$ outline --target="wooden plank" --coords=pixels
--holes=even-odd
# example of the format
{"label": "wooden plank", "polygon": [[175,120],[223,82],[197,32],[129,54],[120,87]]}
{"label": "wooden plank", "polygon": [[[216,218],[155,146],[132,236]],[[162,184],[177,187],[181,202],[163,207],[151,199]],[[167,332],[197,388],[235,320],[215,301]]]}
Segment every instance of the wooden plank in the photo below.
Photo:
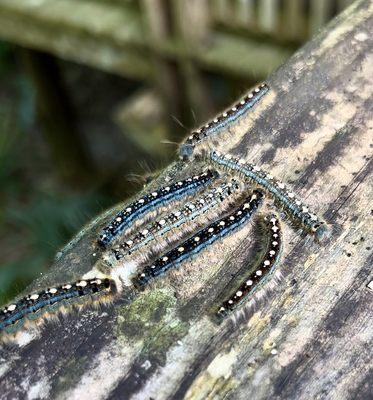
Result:
{"label": "wooden plank", "polygon": [[213,34],[211,31],[211,25],[209,9],[207,0],[193,0],[186,2],[182,0],[172,0],[173,17],[176,33],[175,31],[176,40],[181,53],[178,58],[178,65],[184,82],[188,105],[186,108],[189,112],[184,116],[183,123],[188,126],[193,126],[202,122],[204,116],[211,115],[213,107],[206,83],[199,68],[193,59],[193,54],[203,53],[208,46],[209,41]]}
{"label": "wooden plank", "polygon": [[278,27],[279,7],[279,0],[263,0],[258,3],[258,23],[260,31],[267,33],[275,33]]}
{"label": "wooden plank", "polygon": [[228,70],[232,74],[244,77],[249,75],[245,71],[250,70],[251,78],[258,79],[270,73],[275,65],[278,66],[293,54],[291,49],[287,49],[271,44],[264,45],[254,40],[247,38],[240,38],[234,35],[215,33],[214,40],[215,45],[208,48],[204,52],[199,54],[195,57],[201,65],[214,70],[223,72]]}
{"label": "wooden plank", "polygon": [[248,29],[252,29],[256,28],[256,16],[254,4],[254,0],[237,0],[235,7],[235,17],[236,23],[240,26],[245,27]]}
{"label": "wooden plank", "polygon": [[93,66],[109,72],[114,72],[138,79],[149,79],[153,75],[147,57],[136,49],[130,47],[129,44],[136,45],[144,45],[140,22],[138,17],[135,13],[125,12],[118,7],[83,1],[77,2],[73,0],[39,0],[35,1],[25,0],[14,1],[10,0],[0,0],[0,38],[33,49],[37,49],[49,52],[62,58]]}
{"label": "wooden plank", "polygon": [[329,11],[332,3],[322,0],[311,0],[310,5],[310,33],[313,34],[325,24],[329,19]]}
{"label": "wooden plank", "polygon": [[284,21],[281,25],[283,31],[282,36],[286,37],[293,40],[302,40],[305,38],[306,30],[306,23],[305,25],[306,16],[302,13],[303,7],[302,2],[295,0],[285,0],[284,7],[282,12],[283,20]]}
{"label": "wooden plank", "polygon": [[[127,290],[111,305],[70,314],[58,321],[49,322],[40,331],[23,333],[16,344],[0,348],[2,390],[0,399],[26,398],[31,392],[34,398],[129,399],[278,399],[295,400],[322,399],[335,400],[348,399],[365,400],[372,397],[370,344],[373,338],[371,323],[372,292],[366,286],[371,280],[372,251],[369,241],[372,229],[371,206],[373,181],[372,166],[372,50],[373,6],[371,0],[359,0],[267,80],[272,90],[256,109],[228,126],[213,146],[222,152],[230,151],[259,165],[289,183],[330,226],[330,235],[323,244],[304,239],[284,221],[284,253],[279,269],[284,278],[243,318],[217,325],[210,316],[219,296],[232,286],[232,276],[247,266],[247,260],[255,257],[251,244],[256,236],[250,224],[159,279],[143,292]],[[50,272],[36,281],[30,291],[75,279],[91,269],[98,256],[93,254],[96,234],[122,204],[92,222],[59,254]],[[179,163],[171,166],[145,190],[152,190],[165,181],[167,175],[181,167],[181,177],[197,166]]]}
{"label": "wooden plank", "polygon": [[212,8],[213,14],[215,19],[219,22],[229,23],[233,21],[234,15],[232,6],[232,2],[228,0],[214,0],[210,2]]}
{"label": "wooden plank", "polygon": [[177,35],[185,41],[184,45],[189,47],[189,50],[195,46],[199,49],[203,49],[211,36],[211,18],[208,0],[191,0],[187,2],[180,0],[172,0],[173,6],[173,13],[175,28],[177,31]]}
{"label": "wooden plank", "polygon": [[[16,2],[9,0],[0,0],[0,38],[33,49],[38,49],[55,55],[62,58],[85,64],[128,77],[154,82],[153,68],[149,54],[149,50],[139,13],[116,6],[86,1],[62,0],[36,0],[20,0]],[[291,54],[291,50],[275,45],[265,45],[237,37],[237,44],[234,35],[219,34],[211,41],[206,49],[208,55],[196,49],[187,56],[199,62],[206,68],[216,72],[238,75],[252,79],[251,70],[263,78],[270,65],[275,68]],[[152,52],[159,52],[161,56],[177,61],[185,52],[176,41],[165,40],[159,46],[151,48]],[[264,71],[258,63],[265,53],[265,61],[273,64],[265,64]],[[241,59],[242,54],[245,58],[245,63]]]}
{"label": "wooden plank", "polygon": [[178,127],[175,128],[175,123],[172,117],[182,121],[182,114],[186,100],[185,90],[180,86],[181,78],[180,73],[176,65],[169,60],[162,57],[157,49],[161,47],[163,42],[168,42],[173,35],[172,28],[173,22],[170,14],[169,5],[165,2],[161,0],[141,0],[144,24],[146,27],[146,37],[149,44],[149,48],[154,49],[149,55],[153,65],[155,78],[154,84],[163,103],[163,114],[168,126],[168,140],[175,141],[180,135]]}

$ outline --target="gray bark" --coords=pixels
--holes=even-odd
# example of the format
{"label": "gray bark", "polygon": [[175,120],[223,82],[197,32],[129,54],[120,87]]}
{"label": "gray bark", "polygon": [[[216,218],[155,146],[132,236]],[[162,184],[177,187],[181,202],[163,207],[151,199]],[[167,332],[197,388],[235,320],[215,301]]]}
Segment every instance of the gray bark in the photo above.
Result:
{"label": "gray bark", "polygon": [[[12,344],[4,344],[0,351],[1,399],[27,398],[138,399],[372,399],[372,366],[370,350],[372,336],[371,317],[372,293],[367,286],[371,278],[372,257],[370,235],[372,228],[372,103],[373,57],[372,53],[373,3],[368,0],[355,3],[295,55],[268,80],[272,90],[255,110],[229,126],[226,133],[219,137],[218,149],[232,152],[260,165],[293,186],[300,196],[330,225],[332,235],[321,245],[301,236],[284,223],[284,253],[279,269],[283,278],[234,323],[230,320],[218,325],[210,317],[220,295],[231,285],[232,275],[243,268],[254,254],[253,245],[255,231],[249,226],[200,254],[195,259],[163,277],[143,292],[127,291],[111,305],[69,314],[47,323],[36,333],[26,331]],[[30,290],[76,279],[91,269],[96,260],[93,254],[97,232],[119,207],[97,218],[59,253],[50,272],[34,283]],[[165,174],[182,168],[181,175],[190,167],[174,163],[150,187],[161,184]]]}

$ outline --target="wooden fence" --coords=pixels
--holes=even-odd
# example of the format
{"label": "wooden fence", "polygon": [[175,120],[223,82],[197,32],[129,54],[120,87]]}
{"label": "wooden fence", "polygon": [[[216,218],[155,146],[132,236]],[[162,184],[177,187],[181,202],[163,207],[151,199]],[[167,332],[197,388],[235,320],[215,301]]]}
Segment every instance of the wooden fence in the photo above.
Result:
{"label": "wooden fence", "polygon": [[[119,0],[0,0],[0,39],[31,49],[39,50],[61,58],[73,61],[144,83],[156,96],[157,107],[162,109],[163,119],[166,123],[165,136],[174,141],[180,141],[180,130],[170,116],[176,117],[189,127],[210,117],[216,110],[225,105],[213,103],[211,89],[205,79],[206,73],[221,77],[226,82],[236,83],[236,88],[226,98],[234,98],[251,85],[267,76],[293,54],[297,47],[353,0]],[[143,149],[146,153],[150,147],[155,155],[166,149],[159,145],[159,136],[153,134],[154,141],[146,144]],[[129,112],[122,113],[129,124],[133,102],[139,100],[138,96],[128,101]],[[140,128],[132,135],[140,147],[144,142],[140,134],[146,127]],[[151,113],[142,117],[149,121]],[[191,115],[191,108],[195,115]]]}

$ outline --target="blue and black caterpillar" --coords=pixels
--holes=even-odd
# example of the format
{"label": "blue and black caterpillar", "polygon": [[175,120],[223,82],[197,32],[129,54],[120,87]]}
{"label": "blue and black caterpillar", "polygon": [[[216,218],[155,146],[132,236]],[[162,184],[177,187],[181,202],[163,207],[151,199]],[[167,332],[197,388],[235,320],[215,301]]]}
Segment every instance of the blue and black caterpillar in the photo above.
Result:
{"label": "blue and black caterpillar", "polygon": [[137,200],[118,213],[108,226],[105,227],[99,237],[98,244],[102,247],[106,247],[121,233],[128,227],[131,222],[153,209],[159,205],[174,201],[188,194],[194,193],[202,188],[217,176],[215,172],[208,170],[207,172],[177,182],[154,191]]}
{"label": "blue and black caterpillar", "polygon": [[210,140],[216,135],[222,131],[230,124],[246,113],[256,105],[269,90],[269,87],[265,82],[257,87],[230,108],[200,128],[192,132],[180,146],[179,153],[181,158],[186,160],[192,156],[196,146],[205,141]]}
{"label": "blue and black caterpillar", "polygon": [[[289,188],[259,167],[237,158],[211,150],[205,162],[214,168],[169,184],[146,194],[128,205],[114,217],[112,221],[102,229],[97,240],[100,248],[100,261],[108,268],[103,275],[97,264],[77,282],[56,286],[27,296],[0,310],[0,332],[12,333],[25,323],[64,309],[71,305],[89,304],[110,300],[122,293],[124,279],[118,271],[131,274],[128,285],[143,289],[156,278],[160,277],[203,251],[207,251],[213,243],[226,238],[245,224],[270,199],[307,233],[311,234],[319,241],[326,236],[327,226],[301,202]],[[271,213],[265,218],[261,217],[267,233],[265,251],[258,264],[253,266],[244,280],[214,313],[221,319],[238,309],[269,279],[279,262],[283,242],[279,217]],[[229,110],[190,135],[180,147],[180,153],[185,161],[185,175],[194,168],[191,163],[194,148],[204,142],[210,142],[206,148],[211,147],[211,141],[231,123],[252,109],[269,90],[268,84],[262,84]],[[128,272],[130,264],[135,266],[137,270]],[[92,279],[86,278],[97,272]]]}
{"label": "blue and black caterpillar", "polygon": [[234,157],[228,154],[223,154],[213,151],[210,156],[212,163],[223,169],[234,172],[246,180],[258,185],[270,195],[276,203],[282,207],[289,216],[303,229],[315,235],[317,240],[322,240],[325,236],[327,232],[327,228],[324,222],[319,219],[316,214],[312,213],[307,206],[302,203],[291,190],[286,187],[284,183],[276,179],[270,174],[264,171],[259,167],[240,159]]}
{"label": "blue and black caterpillar", "polygon": [[255,190],[246,201],[232,213],[214,222],[198,232],[182,243],[157,259],[149,266],[145,267],[141,273],[137,277],[134,281],[135,285],[139,287],[143,286],[156,277],[163,274],[171,268],[175,267],[186,259],[188,259],[216,241],[232,232],[249,219],[252,215],[262,203],[263,195],[261,191]]}
{"label": "blue and black caterpillar", "polygon": [[88,280],[80,280],[76,282],[61,285],[28,295],[0,310],[0,331],[11,333],[24,324],[26,320],[31,321],[39,319],[47,313],[51,313],[62,310],[62,306],[77,305],[81,300],[85,301],[90,298],[92,302],[99,298],[101,302],[107,296],[113,296],[116,292],[116,284],[111,278],[97,278]]}
{"label": "blue and black caterpillar", "polygon": [[240,185],[233,179],[222,184],[206,192],[202,193],[198,199],[184,203],[182,207],[172,211],[168,214],[164,215],[142,228],[131,237],[119,242],[119,246],[112,249],[116,259],[119,260],[126,256],[131,256],[133,253],[142,249],[152,241],[159,240],[167,234],[177,231],[176,229],[184,226],[184,231],[188,232],[189,228],[188,223],[198,218],[202,219],[202,216],[218,207],[223,211],[223,207],[222,203],[226,204],[226,200],[232,198],[236,193],[240,191]]}
{"label": "blue and black caterpillar", "polygon": [[217,316],[221,318],[225,317],[234,311],[240,306],[261,287],[264,285],[264,284],[273,273],[280,259],[282,248],[282,237],[279,219],[274,215],[268,215],[263,220],[266,232],[265,232],[267,244],[265,251],[259,262],[255,267],[246,277],[244,281],[234,292],[229,298],[222,303],[217,312]]}

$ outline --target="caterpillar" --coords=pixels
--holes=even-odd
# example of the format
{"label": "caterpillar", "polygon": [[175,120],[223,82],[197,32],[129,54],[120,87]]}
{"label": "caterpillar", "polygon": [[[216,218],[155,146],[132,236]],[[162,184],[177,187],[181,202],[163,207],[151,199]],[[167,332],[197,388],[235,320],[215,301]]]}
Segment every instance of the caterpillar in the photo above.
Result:
{"label": "caterpillar", "polygon": [[142,287],[155,278],[163,274],[171,268],[176,266],[185,260],[198,253],[211,244],[220,238],[224,237],[232,232],[249,219],[261,204],[263,200],[263,193],[259,190],[254,190],[250,196],[232,213],[216,221],[199,231],[182,243],[157,259],[150,265],[145,267],[134,279],[135,286]]}
{"label": "caterpillar", "polygon": [[[176,228],[181,226],[203,214],[220,204],[238,190],[240,186],[236,180],[232,179],[229,183],[223,183],[209,191],[196,200],[186,203],[180,208],[158,219],[152,223],[147,225],[132,237],[128,239],[112,250],[117,261],[126,256],[130,255],[142,248],[150,242],[165,235]],[[188,225],[184,230],[188,231]]]}
{"label": "caterpillar", "polygon": [[99,237],[98,243],[101,247],[105,248],[133,221],[140,216],[155,208],[158,205],[168,203],[186,195],[194,192],[200,189],[217,177],[217,172],[209,170],[208,171],[199,175],[182,180],[166,186],[147,194],[129,205],[115,216],[108,226],[105,227]]}
{"label": "caterpillar", "polygon": [[61,310],[69,304],[78,304],[82,301],[87,302],[90,297],[93,301],[91,303],[97,299],[105,300],[105,297],[114,295],[116,292],[116,283],[108,277],[96,278],[69,283],[46,289],[46,290],[31,294],[11,304],[0,310],[0,332],[13,333],[28,320],[31,321],[40,318],[47,313],[52,313]]}
{"label": "caterpillar", "polygon": [[275,178],[270,174],[264,171],[258,166],[248,163],[244,160],[235,158],[228,154],[224,155],[212,150],[210,154],[210,159],[213,165],[236,173],[245,179],[258,185],[263,189],[278,203],[284,208],[285,212],[306,231],[313,234],[318,241],[321,241],[325,236],[327,232],[326,224],[317,217],[316,214],[310,212],[308,207],[303,204],[300,200],[296,198],[294,193],[290,190],[286,188],[285,184]]}
{"label": "caterpillar", "polygon": [[217,312],[217,317],[221,319],[227,316],[239,307],[263,285],[274,271],[280,259],[282,247],[282,236],[280,224],[278,217],[274,215],[269,215],[264,218],[267,240],[268,242],[266,250],[263,256],[253,272],[250,273],[245,280],[229,298],[220,305]]}
{"label": "caterpillar", "polygon": [[269,91],[269,86],[265,83],[263,83],[235,104],[228,110],[218,116],[213,120],[197,130],[192,132],[190,136],[180,145],[179,150],[180,157],[183,159],[187,159],[192,156],[195,146],[201,142],[216,134],[230,123],[234,121],[250,109]]}

